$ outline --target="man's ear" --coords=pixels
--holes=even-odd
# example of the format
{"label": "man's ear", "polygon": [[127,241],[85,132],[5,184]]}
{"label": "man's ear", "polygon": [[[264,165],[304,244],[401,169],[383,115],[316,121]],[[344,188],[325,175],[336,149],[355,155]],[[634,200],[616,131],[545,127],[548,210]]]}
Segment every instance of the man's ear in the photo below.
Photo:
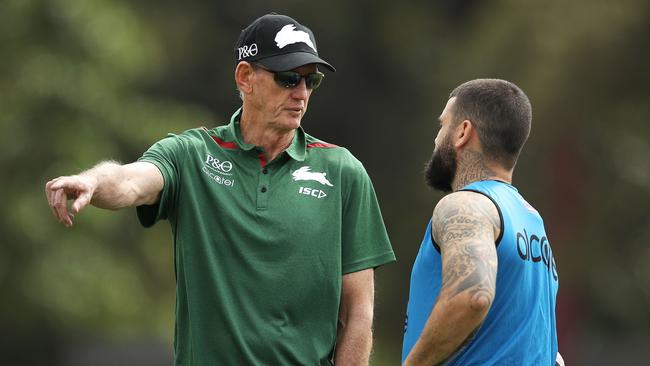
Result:
{"label": "man's ear", "polygon": [[466,145],[471,141],[472,137],[475,133],[475,130],[471,121],[469,120],[464,120],[456,127],[454,132],[456,137],[454,145],[457,149]]}
{"label": "man's ear", "polygon": [[255,72],[251,64],[245,61],[240,61],[236,67],[235,72],[235,81],[239,90],[243,93],[250,93],[253,88],[253,82],[252,82]]}

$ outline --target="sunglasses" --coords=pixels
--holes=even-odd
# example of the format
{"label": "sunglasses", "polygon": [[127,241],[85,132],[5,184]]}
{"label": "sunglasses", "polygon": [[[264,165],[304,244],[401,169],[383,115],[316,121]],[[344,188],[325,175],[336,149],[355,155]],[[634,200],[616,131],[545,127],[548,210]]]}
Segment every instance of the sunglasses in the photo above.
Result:
{"label": "sunglasses", "polygon": [[305,83],[307,88],[312,90],[317,89],[320,85],[325,75],[318,71],[304,75],[297,72],[291,71],[272,71],[262,67],[258,64],[256,67],[264,70],[273,74],[275,82],[280,86],[286,88],[292,88],[297,86],[304,77]]}

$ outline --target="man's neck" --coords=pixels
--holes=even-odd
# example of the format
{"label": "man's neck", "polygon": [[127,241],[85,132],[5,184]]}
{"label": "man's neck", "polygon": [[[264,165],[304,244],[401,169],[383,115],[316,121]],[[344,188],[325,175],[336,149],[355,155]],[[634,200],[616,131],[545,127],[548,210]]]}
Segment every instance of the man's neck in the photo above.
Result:
{"label": "man's neck", "polygon": [[453,192],[461,189],[469,184],[477,181],[490,180],[499,180],[510,184],[512,180],[512,170],[507,170],[493,163],[488,162],[481,153],[472,150],[468,150],[458,157],[458,164],[456,174],[452,184]]}
{"label": "man's neck", "polygon": [[287,149],[291,145],[295,133],[295,129],[291,130],[283,130],[268,128],[266,124],[258,123],[249,118],[245,119],[243,115],[240,121],[240,130],[245,143],[254,145],[264,149],[266,160],[270,162]]}

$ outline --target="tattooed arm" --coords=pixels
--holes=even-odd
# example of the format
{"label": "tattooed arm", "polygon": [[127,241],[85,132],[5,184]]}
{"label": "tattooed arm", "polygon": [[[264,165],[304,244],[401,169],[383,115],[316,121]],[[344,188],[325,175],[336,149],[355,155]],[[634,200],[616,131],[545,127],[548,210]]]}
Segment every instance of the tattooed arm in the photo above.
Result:
{"label": "tattooed arm", "polygon": [[432,233],[441,250],[442,262],[442,285],[439,295],[421,335],[403,365],[438,365],[448,358],[463,345],[465,341],[469,340],[485,318],[495,296],[497,261],[495,242],[500,230],[500,219],[496,206],[486,197],[478,193],[459,191],[444,197],[435,208],[432,220]]}

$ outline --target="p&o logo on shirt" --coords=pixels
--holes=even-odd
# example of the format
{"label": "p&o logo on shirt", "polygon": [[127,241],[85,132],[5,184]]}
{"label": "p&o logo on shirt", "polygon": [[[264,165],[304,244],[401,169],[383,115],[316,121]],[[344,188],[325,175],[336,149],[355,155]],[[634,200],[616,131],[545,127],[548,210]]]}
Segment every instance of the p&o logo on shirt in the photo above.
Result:
{"label": "p&o logo on shirt", "polygon": [[[310,166],[304,166],[292,172],[292,177],[294,181],[315,181],[327,186],[333,187],[333,185],[326,177],[326,172],[312,172]],[[300,186],[298,193],[317,198],[319,199],[327,196],[326,192],[322,190],[314,188]]]}
{"label": "p&o logo on shirt", "polygon": [[221,185],[230,186],[230,187],[234,186],[234,179],[227,177],[222,176],[231,176],[232,174],[233,165],[231,161],[224,160],[224,161],[207,154],[205,161],[203,163],[202,171],[211,178],[210,179]]}

